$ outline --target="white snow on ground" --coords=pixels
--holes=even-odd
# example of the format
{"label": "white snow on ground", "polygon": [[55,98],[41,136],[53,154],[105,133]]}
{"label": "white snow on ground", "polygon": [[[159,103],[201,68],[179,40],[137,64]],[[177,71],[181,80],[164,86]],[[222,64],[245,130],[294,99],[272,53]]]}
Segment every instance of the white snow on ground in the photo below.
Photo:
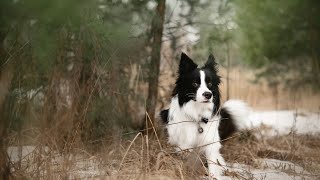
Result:
{"label": "white snow on ground", "polygon": [[21,156],[21,160],[25,160],[31,156],[35,149],[35,146],[19,146],[21,147],[17,146],[10,146],[7,150],[7,152],[10,158],[11,162],[18,162],[20,159]]}
{"label": "white snow on ground", "polygon": [[302,167],[292,163],[288,161],[284,161],[272,159],[261,159],[259,160],[263,166],[259,169],[253,168],[250,166],[245,165],[237,163],[232,164],[230,169],[239,173],[244,177],[249,179],[253,178],[254,179],[278,180],[293,180],[291,179],[298,180],[309,180],[314,179],[316,178],[309,173],[305,171]]}
{"label": "white snow on ground", "polygon": [[284,135],[288,134],[293,131],[298,135],[307,134],[315,135],[320,134],[320,113],[297,113],[294,111],[263,111],[261,112],[255,111],[250,113],[249,117],[247,122],[243,122],[248,130],[260,127],[262,125],[269,127],[267,132],[263,130],[259,132],[265,137],[270,137],[278,135]]}
{"label": "white snow on ground", "polygon": [[[91,179],[96,177],[105,175],[105,170],[99,167],[101,163],[98,158],[94,157],[88,157],[81,154],[67,154],[63,155],[57,152],[49,150],[49,147],[43,146],[44,147],[34,146],[11,146],[6,150],[9,156],[12,163],[15,164],[15,163],[20,164],[25,173],[29,173],[29,176],[33,178],[44,177],[45,180],[48,173],[49,174],[58,178],[59,179]],[[12,172],[16,171],[15,167],[18,166],[12,166]],[[35,172],[39,172],[39,174],[33,173]]]}

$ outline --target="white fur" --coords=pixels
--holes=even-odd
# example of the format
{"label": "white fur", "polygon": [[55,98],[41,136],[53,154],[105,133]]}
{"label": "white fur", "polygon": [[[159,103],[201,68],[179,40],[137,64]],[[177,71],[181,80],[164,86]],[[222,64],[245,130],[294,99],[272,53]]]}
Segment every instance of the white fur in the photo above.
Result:
{"label": "white fur", "polygon": [[[205,82],[205,74],[203,70],[200,70],[200,86],[197,91],[196,96],[196,100],[199,102],[209,101],[203,96],[203,93],[207,92],[211,92],[208,88]],[[211,102],[213,97],[212,96],[209,100]]]}
{"label": "white fur", "polygon": [[222,107],[223,108],[225,108],[232,116],[234,120],[235,125],[238,130],[243,130],[247,129],[252,126],[251,125],[250,123],[251,123],[248,119],[249,115],[251,112],[251,108],[244,102],[240,100],[236,100],[232,99],[234,100],[229,100],[224,103]]}
{"label": "white fur", "polygon": [[[219,151],[221,147],[220,139],[218,131],[219,121],[220,117],[217,116],[211,117],[213,108],[213,103],[203,103],[195,101],[190,101],[181,107],[179,105],[177,96],[172,98],[169,110],[169,120],[167,128],[169,137],[169,143],[173,145],[177,146],[177,150],[192,150],[189,148],[195,148],[200,147],[200,150],[205,153],[207,159],[209,172],[210,176],[220,179],[223,171],[223,167],[217,164],[217,160],[221,165],[225,165],[225,162]],[[200,122],[200,126],[204,129],[202,133],[198,133],[198,122],[201,121],[201,117],[208,118],[209,121],[206,125],[204,122]]]}

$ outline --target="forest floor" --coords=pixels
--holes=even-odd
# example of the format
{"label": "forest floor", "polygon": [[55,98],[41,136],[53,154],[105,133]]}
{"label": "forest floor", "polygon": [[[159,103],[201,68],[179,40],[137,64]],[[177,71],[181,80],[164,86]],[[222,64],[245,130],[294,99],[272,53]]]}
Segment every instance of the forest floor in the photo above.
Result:
{"label": "forest floor", "polygon": [[[139,133],[125,138],[114,138],[100,146],[98,152],[90,152],[80,145],[63,152],[59,152],[50,144],[38,144],[17,146],[13,144],[8,148],[13,176],[17,179],[206,179],[206,169],[201,155],[196,151],[176,154],[171,146],[167,145],[165,137],[158,137],[149,138]],[[320,115],[315,113],[297,113],[293,111],[262,111],[258,112],[252,112],[247,125],[248,131],[237,133],[229,140],[223,143],[222,153],[226,160],[225,175],[230,179],[320,179]]]}

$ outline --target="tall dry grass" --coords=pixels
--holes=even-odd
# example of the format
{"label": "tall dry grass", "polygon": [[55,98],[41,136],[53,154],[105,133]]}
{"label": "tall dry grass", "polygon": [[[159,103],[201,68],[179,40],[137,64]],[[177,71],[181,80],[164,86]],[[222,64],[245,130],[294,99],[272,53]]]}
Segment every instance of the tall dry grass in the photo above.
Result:
{"label": "tall dry grass", "polygon": [[[316,112],[320,112],[320,92],[314,90],[310,87],[299,87],[299,89],[294,89],[287,87],[284,83],[280,84],[276,87],[271,87],[267,85],[267,82],[263,81],[256,83],[252,83],[255,79],[254,72],[248,69],[238,67],[234,68],[230,71],[230,97],[233,98],[241,99],[248,103],[252,107],[256,109],[263,110],[295,110],[295,109],[311,111]],[[222,77],[222,83],[220,88],[222,93],[222,97],[225,101],[227,89],[226,80],[226,70],[222,68],[220,70]]]}
{"label": "tall dry grass", "polygon": [[[58,146],[53,137],[40,131],[37,139],[35,139],[35,144],[31,146],[11,146],[8,151],[11,158],[11,170],[13,174],[13,179],[203,179],[207,173],[203,156],[196,149],[192,152],[175,153],[174,148],[168,145],[164,136],[158,138],[145,136],[140,133],[133,133],[129,136],[115,135],[106,137],[98,151],[89,151],[80,144],[76,144],[67,152],[60,152],[54,147]],[[227,141],[223,143],[224,145],[221,151],[229,165],[225,167],[225,174],[233,179],[256,179],[255,172],[249,169],[229,168],[232,164],[237,163],[250,166],[253,169],[270,169],[301,178],[314,179],[319,178],[320,162],[320,138],[312,136],[297,136],[293,134],[273,138],[257,139],[253,134],[260,130],[256,129],[248,132],[237,133]],[[266,163],[265,158],[291,162],[292,164],[287,163],[271,164]],[[13,135],[9,138],[14,142],[17,135]],[[296,171],[302,166],[303,171]],[[27,131],[21,136],[27,136]]]}

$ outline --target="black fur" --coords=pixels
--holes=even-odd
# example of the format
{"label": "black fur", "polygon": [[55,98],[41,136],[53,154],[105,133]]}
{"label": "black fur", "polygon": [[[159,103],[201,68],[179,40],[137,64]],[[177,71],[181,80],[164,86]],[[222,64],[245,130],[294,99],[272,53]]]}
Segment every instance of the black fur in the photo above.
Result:
{"label": "black fur", "polygon": [[220,111],[220,115],[221,117],[219,125],[219,135],[221,140],[223,140],[229,137],[236,131],[236,127],[234,123],[233,117],[232,116],[226,109],[222,108]]}
{"label": "black fur", "polygon": [[160,112],[160,116],[164,123],[168,123],[168,121],[169,109],[164,109],[166,110],[163,110]]}

